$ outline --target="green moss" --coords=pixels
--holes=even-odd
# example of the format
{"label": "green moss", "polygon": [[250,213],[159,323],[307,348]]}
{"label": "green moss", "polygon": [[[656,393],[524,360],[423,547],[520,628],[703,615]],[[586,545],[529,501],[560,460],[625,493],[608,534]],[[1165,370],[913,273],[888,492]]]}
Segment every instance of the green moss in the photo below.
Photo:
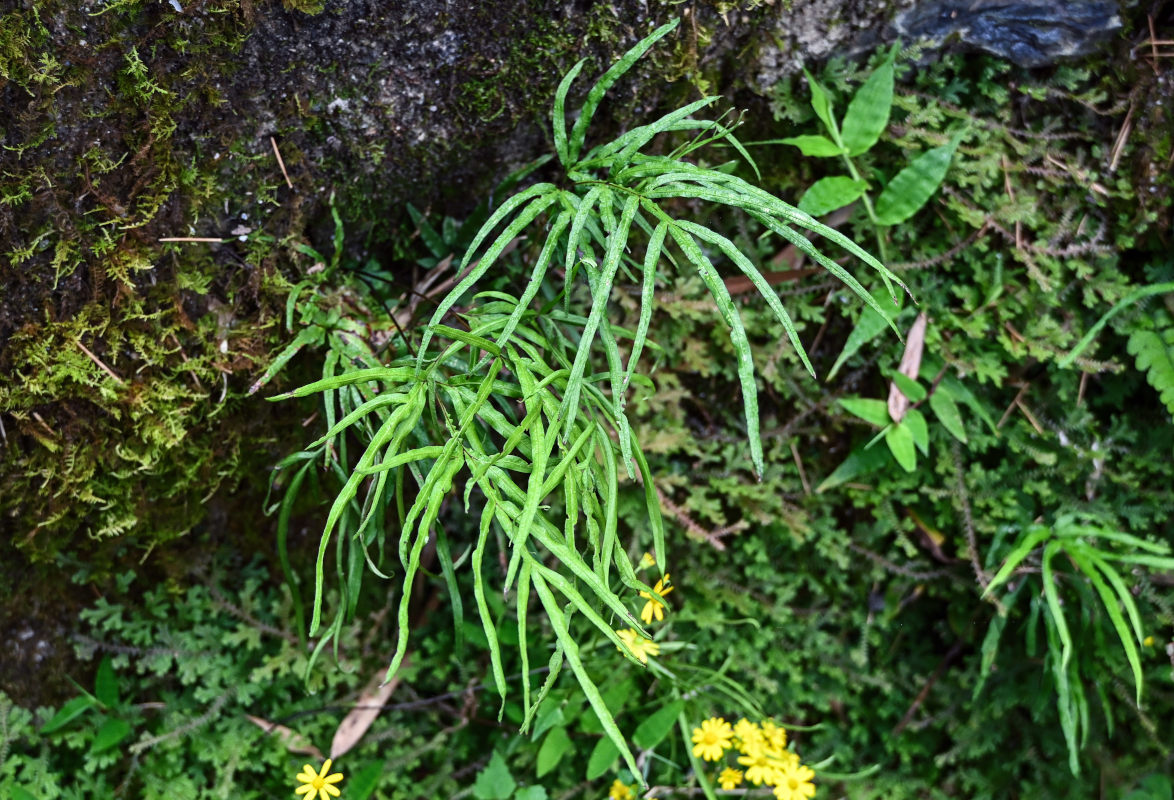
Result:
{"label": "green moss", "polygon": [[244,41],[241,3],[206,4],[198,37],[178,14],[144,2],[112,3],[90,15],[70,4],[47,0],[0,20],[0,76],[9,81],[8,97],[22,93],[21,112],[3,128],[3,145],[15,155],[0,175],[0,192],[10,209],[1,221],[12,271],[1,274],[11,299],[0,313],[0,369],[13,378],[0,387],[5,453],[0,475],[0,512],[7,535],[34,555],[85,547],[79,533],[99,540],[136,532],[147,547],[188,531],[204,515],[203,500],[223,482],[236,480],[243,467],[239,388],[277,342],[276,320],[284,290],[271,257],[258,253],[251,274],[233,274],[232,245],[211,251],[208,245],[159,245],[160,236],[187,234],[179,208],[193,215],[221,207],[237,188],[220,175],[219,163],[175,146],[179,120],[215,98],[192,88],[212,85]]}

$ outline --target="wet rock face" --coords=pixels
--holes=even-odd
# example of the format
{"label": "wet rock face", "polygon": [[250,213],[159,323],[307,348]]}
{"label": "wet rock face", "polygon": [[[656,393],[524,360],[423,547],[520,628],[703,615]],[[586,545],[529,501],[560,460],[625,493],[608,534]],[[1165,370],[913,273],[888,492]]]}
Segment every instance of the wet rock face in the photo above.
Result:
{"label": "wet rock face", "polygon": [[891,38],[891,22],[898,13],[914,7],[916,0],[795,0],[779,16],[771,34],[772,43],[761,50],[755,82],[760,91],[766,91],[779,81],[799,73],[803,67],[835,56],[850,57],[870,51]]}
{"label": "wet rock face", "polygon": [[932,0],[920,4],[896,17],[895,28],[902,37],[922,41],[936,47],[956,39],[964,45],[1007,59],[1023,67],[1045,66],[1064,58],[1088,55],[1121,26],[1117,3],[1110,0],[1074,0],[1067,2],[1047,0]]}

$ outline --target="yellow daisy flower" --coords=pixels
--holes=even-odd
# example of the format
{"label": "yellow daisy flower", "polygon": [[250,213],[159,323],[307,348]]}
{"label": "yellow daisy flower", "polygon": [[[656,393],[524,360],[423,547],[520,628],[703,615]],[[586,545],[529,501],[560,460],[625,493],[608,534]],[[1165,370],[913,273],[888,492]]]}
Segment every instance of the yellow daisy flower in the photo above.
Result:
{"label": "yellow daisy flower", "polygon": [[777,800],[808,800],[815,795],[816,789],[812,782],[815,773],[808,767],[797,764],[786,770],[784,774],[774,787],[773,793]]}
{"label": "yellow daisy flower", "polygon": [[645,552],[642,557],[638,565],[638,569],[644,569],[655,566],[656,562],[654,557],[650,552]]}
{"label": "yellow daisy flower", "polygon": [[739,749],[748,754],[758,748],[762,746],[763,737],[758,725],[742,718],[735,724],[733,729],[734,735],[738,741]]}
{"label": "yellow daisy flower", "polygon": [[608,795],[609,800],[633,800],[634,795],[630,786],[625,784],[616,778],[609,790]]}
{"label": "yellow daisy flower", "polygon": [[649,656],[657,656],[661,650],[656,642],[644,638],[634,629],[629,628],[615,631],[616,633],[636,658],[642,663],[647,664]]}
{"label": "yellow daisy flower", "polygon": [[764,749],[738,758],[738,763],[746,767],[745,778],[756,786],[765,784],[772,786],[779,783],[785,776],[785,772],[782,768],[783,764],[776,758],[771,756]]}
{"label": "yellow daisy flower", "polygon": [[733,732],[731,726],[724,719],[711,717],[701,723],[700,727],[694,729],[692,735],[694,746],[692,751],[694,756],[709,761],[717,761],[723,756],[724,752],[732,746],[732,741]]}
{"label": "yellow daisy flower", "polygon": [[761,724],[761,729],[763,738],[768,746],[774,750],[781,751],[785,749],[787,744],[787,739],[786,730],[769,720],[764,720]]}
{"label": "yellow daisy flower", "polygon": [[[664,620],[664,604],[652,594],[641,591],[638,596],[648,599],[641,612],[641,619],[647,624],[651,624],[654,618],[658,621]],[[665,596],[674,589],[669,583],[669,576],[667,572],[663,578],[657,581],[653,588],[658,595]]]}
{"label": "yellow daisy flower", "polygon": [[328,774],[333,761],[327,758],[319,774],[309,764],[303,765],[303,771],[296,776],[296,780],[304,784],[295,789],[296,794],[305,794],[304,800],[327,800],[331,797],[340,797],[340,790],[333,785],[344,779],[341,773]]}
{"label": "yellow daisy flower", "polygon": [[723,790],[732,790],[736,788],[740,785],[743,779],[743,771],[728,767],[722,771],[718,777],[718,782]]}

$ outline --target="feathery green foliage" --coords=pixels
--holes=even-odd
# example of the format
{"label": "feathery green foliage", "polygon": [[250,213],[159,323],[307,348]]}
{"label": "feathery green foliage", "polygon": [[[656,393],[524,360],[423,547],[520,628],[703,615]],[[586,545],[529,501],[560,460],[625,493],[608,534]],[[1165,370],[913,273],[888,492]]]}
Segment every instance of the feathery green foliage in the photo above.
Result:
{"label": "feathery green foliage", "polygon": [[[472,551],[474,598],[489,645],[493,672],[504,698],[500,646],[485,600],[484,560],[493,528],[505,534],[507,567],[501,589],[518,593],[518,641],[525,643],[526,601],[533,590],[558,640],[545,684],[532,703],[529,683],[524,684],[526,726],[565,662],[569,666],[612,743],[635,774],[634,758],[583,663],[572,617],[579,615],[630,659],[635,658],[615,632],[614,619],[645,633],[613,587],[613,576],[628,592],[655,591],[637,577],[616,523],[620,466],[645,484],[647,523],[658,565],[665,564],[664,535],[651,477],[625,414],[625,397],[632,384],[649,383],[636,366],[646,347],[653,294],[662,261],[686,261],[697,271],[729,329],[737,358],[751,460],[758,475],[764,472],[753,361],[742,319],[713,261],[719,255],[731,261],[757,288],[807,368],[814,375],[787,310],[752,261],[727,236],[672,213],[679,200],[697,200],[738,210],[814,259],[878,312],[882,306],[851,274],[818,250],[800,229],[824,236],[877,271],[888,286],[901,281],[851,240],[732,173],[735,163],[711,169],[684,159],[706,144],[724,141],[748,158],[732,132],[737,123],[693,117],[718,98],[706,97],[586,151],[587,129],[606,92],[650,47],[676,27],[675,21],[657,29],[604,73],[590,89],[572,129],[566,132],[565,99],[584,62],[570,70],[555,94],[552,123],[556,154],[566,179],[533,184],[500,203],[473,237],[460,264],[462,278],[438,304],[415,351],[377,360],[369,353],[332,354],[323,379],[284,396],[324,395],[328,432],[283,466],[327,461],[342,483],[321,536],[310,635],[324,632],[325,564],[333,541],[344,597],[318,648],[322,648],[354,610],[365,562],[378,575],[385,546],[394,543],[403,572],[396,645],[387,679],[400,667],[407,650],[411,589],[434,531],[459,630],[463,613],[453,577],[456,568],[438,518],[464,477],[464,509],[480,515],[479,537]],[[528,236],[538,253],[521,297],[497,291],[470,292],[482,286],[513,243]],[[642,275],[642,311],[635,332],[611,325],[607,307],[620,271]],[[644,152],[659,136],[684,133],[690,137],[665,155]],[[576,286],[586,284],[590,310],[576,314]],[[560,496],[566,513],[560,525],[551,518],[551,498]],[[353,463],[347,458],[348,433],[361,442],[362,453]],[[642,237],[645,253],[638,261],[627,253]],[[607,366],[603,375],[592,372],[600,350]],[[523,170],[526,174],[548,163],[548,155]],[[431,355],[433,339],[443,344]]]}

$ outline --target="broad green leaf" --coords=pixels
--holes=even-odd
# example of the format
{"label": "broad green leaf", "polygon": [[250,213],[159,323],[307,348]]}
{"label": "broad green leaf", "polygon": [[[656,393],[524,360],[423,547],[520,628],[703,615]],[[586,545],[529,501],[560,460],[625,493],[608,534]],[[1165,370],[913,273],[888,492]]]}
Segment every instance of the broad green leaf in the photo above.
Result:
{"label": "broad green leaf", "polygon": [[47,735],[55,732],[63,728],[87,711],[97,705],[96,699],[89,695],[84,695],[67,701],[62,707],[40,730],[40,735]]}
{"label": "broad green leaf", "polygon": [[830,157],[842,155],[846,151],[827,137],[819,135],[802,135],[778,140],[778,143],[786,144],[798,147],[803,155],[809,157]]}
{"label": "broad green leaf", "polygon": [[925,399],[926,395],[926,389],[915,380],[900,372],[893,372],[890,377],[897,386],[901,393],[913,403],[918,403]]}
{"label": "broad green leaf", "polygon": [[563,726],[567,720],[563,710],[561,706],[553,705],[535,719],[533,731],[531,735],[531,740],[536,741],[547,731],[557,726]]}
{"label": "broad green leaf", "polygon": [[981,421],[985,423],[994,436],[999,436],[999,431],[996,422],[987,409],[966,385],[952,375],[946,375],[938,385],[938,391],[946,390],[954,400],[967,406]]}
{"label": "broad green leaf", "polygon": [[916,453],[913,434],[908,424],[904,421],[899,424],[892,425],[884,434],[885,441],[897,462],[907,472],[913,472],[916,467]]}
{"label": "broad green leaf", "polygon": [[858,352],[860,348],[874,339],[888,327],[895,328],[894,321],[901,308],[901,296],[898,296],[899,304],[893,304],[882,287],[872,294],[877,308],[872,306],[862,309],[860,318],[850,334],[844,346],[829,372],[826,380],[830,382],[847,360]]}
{"label": "broad green leaf", "polygon": [[808,81],[812,94],[811,105],[817,116],[824,124],[834,142],[841,143],[841,138],[835,122],[832,104],[826,91],[805,68],[804,73]]}
{"label": "broad green leaf", "polygon": [[958,407],[953,398],[947,391],[943,391],[939,385],[928,399],[928,404],[941,424],[956,439],[965,445],[968,441],[964,425]]}
{"label": "broad green leaf", "polygon": [[862,195],[867,187],[867,183],[844,176],[829,176],[821,179],[811,186],[800,199],[798,208],[814,216],[821,216],[854,202]]}
{"label": "broad green leaf", "polygon": [[815,488],[818,494],[851,481],[856,478],[874,472],[889,463],[888,457],[881,448],[862,446],[851,452],[847,458],[826,478]]}
{"label": "broad green leaf", "polygon": [[655,748],[672,730],[676,723],[677,719],[684,707],[683,701],[676,701],[661,708],[643,720],[633,734],[632,739],[636,746],[645,749]]}
{"label": "broad green leaf", "polygon": [[108,708],[116,707],[119,703],[119,692],[118,681],[109,656],[105,656],[100,663],[95,677],[95,696],[102,705]]}
{"label": "broad green leaf", "polygon": [[495,751],[486,767],[478,774],[473,787],[473,796],[479,800],[508,800],[516,787],[516,782],[512,776],[501,754]]}
{"label": "broad green leaf", "polygon": [[916,158],[890,181],[878,198],[874,208],[880,225],[894,225],[906,220],[923,207],[938,188],[946,175],[954,153],[961,139],[956,137],[949,143],[926,152]]}
{"label": "broad green leaf", "polygon": [[132,730],[130,724],[121,718],[108,718],[99,728],[91,745],[90,754],[95,755],[111,750],[129,736]]}
{"label": "broad green leaf", "polygon": [[610,771],[619,754],[617,747],[609,738],[603,737],[595,745],[588,759],[586,774],[587,780],[593,780]]}
{"label": "broad green leaf", "polygon": [[512,800],[548,800],[548,794],[544,786],[537,785],[535,786],[530,786],[518,789],[514,795]]}
{"label": "broad green leaf", "polygon": [[899,45],[894,45],[886,59],[859,89],[849,104],[842,123],[841,136],[850,156],[858,156],[870,149],[877,141],[888,124],[892,103],[894,76],[893,62]]}
{"label": "broad green leaf", "polygon": [[882,400],[867,398],[839,398],[838,403],[848,412],[877,426],[882,428],[890,424],[890,420],[886,403]]}
{"label": "broad green leaf", "polygon": [[925,418],[918,409],[909,409],[901,423],[909,428],[915,444],[922,454],[928,456],[928,427]]}
{"label": "broad green leaf", "polygon": [[10,787],[11,795],[11,800],[39,800],[38,797],[29,791],[18,785],[13,785]]}

